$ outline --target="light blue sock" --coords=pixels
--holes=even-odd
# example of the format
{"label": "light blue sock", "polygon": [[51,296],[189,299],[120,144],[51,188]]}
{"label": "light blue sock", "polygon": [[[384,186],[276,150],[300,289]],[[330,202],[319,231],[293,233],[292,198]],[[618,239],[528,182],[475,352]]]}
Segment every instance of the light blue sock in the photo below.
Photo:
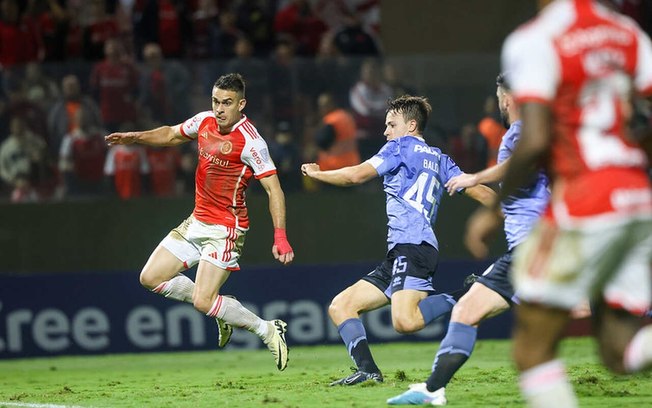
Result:
{"label": "light blue sock", "polygon": [[421,300],[418,305],[424,320],[424,325],[428,325],[429,323],[442,316],[451,312],[452,309],[456,302],[450,295],[443,294],[429,296]]}

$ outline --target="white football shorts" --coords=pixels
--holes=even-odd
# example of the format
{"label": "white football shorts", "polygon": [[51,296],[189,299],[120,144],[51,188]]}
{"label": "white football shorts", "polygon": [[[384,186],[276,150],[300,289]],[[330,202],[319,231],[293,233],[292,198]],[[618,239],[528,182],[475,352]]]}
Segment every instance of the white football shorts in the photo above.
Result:
{"label": "white football shorts", "polygon": [[586,299],[597,299],[600,295],[610,306],[623,309],[638,315],[649,309],[652,295],[651,271],[652,249],[652,219],[606,222],[591,224],[589,228],[562,229],[549,220],[541,219],[528,237],[516,250],[512,272],[512,279],[519,298],[524,301],[544,304],[569,310]]}
{"label": "white football shorts", "polygon": [[202,260],[206,261],[223,269],[231,271],[240,269],[238,262],[241,255],[245,237],[245,231],[230,227],[203,223],[191,215],[165,237],[160,244],[167,249],[181,261],[186,268],[190,268]]}

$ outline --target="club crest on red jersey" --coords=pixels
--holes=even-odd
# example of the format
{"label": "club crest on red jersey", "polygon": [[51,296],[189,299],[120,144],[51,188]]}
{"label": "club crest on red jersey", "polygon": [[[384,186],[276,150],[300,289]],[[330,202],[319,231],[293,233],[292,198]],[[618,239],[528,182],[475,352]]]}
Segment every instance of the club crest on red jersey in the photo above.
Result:
{"label": "club crest on red jersey", "polygon": [[231,153],[233,149],[233,146],[231,142],[229,141],[224,141],[220,146],[220,153],[224,155]]}

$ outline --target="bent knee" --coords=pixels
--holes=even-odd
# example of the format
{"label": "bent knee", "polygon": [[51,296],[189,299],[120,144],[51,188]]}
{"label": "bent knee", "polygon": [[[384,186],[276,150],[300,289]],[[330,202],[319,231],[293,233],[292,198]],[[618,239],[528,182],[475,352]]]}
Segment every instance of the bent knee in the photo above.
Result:
{"label": "bent knee", "polygon": [[208,313],[212,307],[212,303],[211,299],[199,296],[193,296],[193,306],[199,311],[203,313]]}
{"label": "bent knee", "polygon": [[152,290],[156,288],[162,281],[157,277],[150,273],[147,269],[143,269],[140,274],[139,279],[141,285],[147,289]]}
{"label": "bent knee", "polygon": [[394,329],[399,333],[403,334],[407,334],[415,332],[420,330],[424,327],[422,322],[415,318],[410,318],[403,316],[393,316],[392,321]]}
{"label": "bent knee", "polygon": [[337,323],[341,323],[350,313],[350,306],[347,306],[346,300],[339,297],[335,297],[331,302],[328,308],[328,312],[329,316],[333,322]]}
{"label": "bent knee", "polygon": [[451,312],[451,321],[464,324],[470,326],[477,326],[481,322],[484,317],[482,313],[479,313],[479,310],[468,307],[464,302],[456,303]]}

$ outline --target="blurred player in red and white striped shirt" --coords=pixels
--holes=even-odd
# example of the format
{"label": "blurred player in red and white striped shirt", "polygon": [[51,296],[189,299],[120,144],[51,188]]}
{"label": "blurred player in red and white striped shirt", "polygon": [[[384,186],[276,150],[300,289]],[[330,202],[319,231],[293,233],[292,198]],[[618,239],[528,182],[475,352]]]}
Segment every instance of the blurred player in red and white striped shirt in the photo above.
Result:
{"label": "blurred player in red and white striped shirt", "polygon": [[[229,341],[233,326],[247,329],[260,337],[274,355],[278,370],[286,368],[288,348],[285,339],[286,323],[280,320],[266,321],[255,315],[234,298],[221,295],[220,290],[232,271],[239,270],[238,262],[249,225],[245,196],[245,192],[252,177],[258,179],[269,196],[269,206],[274,228],[273,256],[285,266],[293,260],[294,254],[285,233],[286,215],[285,198],[266,143],[254,126],[242,112],[246,104],[244,79],[238,74],[227,74],[217,79],[212,90],[212,111],[202,112],[175,126],[163,126],[149,131],[116,133],[105,136],[110,145],[139,143],[154,146],[173,146],[190,141],[197,140],[199,156],[196,173],[195,206],[193,214],[168,234],[154,251],[141,272],[140,281],[146,288],[172,299],[193,303],[196,309],[217,320],[219,329],[218,345],[223,348]],[[195,283],[181,272],[199,263]]]}
{"label": "blurred player in red and white striped shirt", "polygon": [[[652,256],[652,191],[647,173],[652,135],[650,127],[633,133],[631,119],[640,97],[652,97],[652,42],[634,21],[611,10],[603,0],[556,0],[541,12],[538,17],[510,35],[503,46],[503,64],[515,97],[520,102],[523,125],[521,140],[512,157],[501,191],[502,198],[527,180],[529,172],[540,160],[546,163],[552,182],[552,198],[539,223],[516,252],[513,267],[514,286],[520,298],[514,335],[514,355],[520,374],[520,388],[529,407],[575,407],[578,403],[556,352],[572,308],[588,297],[591,301],[595,335],[599,343],[599,351],[605,366],[618,373],[636,372],[652,365],[652,325],[641,328],[642,317],[649,308],[652,294],[650,263]],[[482,241],[499,221],[490,211],[474,216],[467,231],[472,251],[484,253]]]}

